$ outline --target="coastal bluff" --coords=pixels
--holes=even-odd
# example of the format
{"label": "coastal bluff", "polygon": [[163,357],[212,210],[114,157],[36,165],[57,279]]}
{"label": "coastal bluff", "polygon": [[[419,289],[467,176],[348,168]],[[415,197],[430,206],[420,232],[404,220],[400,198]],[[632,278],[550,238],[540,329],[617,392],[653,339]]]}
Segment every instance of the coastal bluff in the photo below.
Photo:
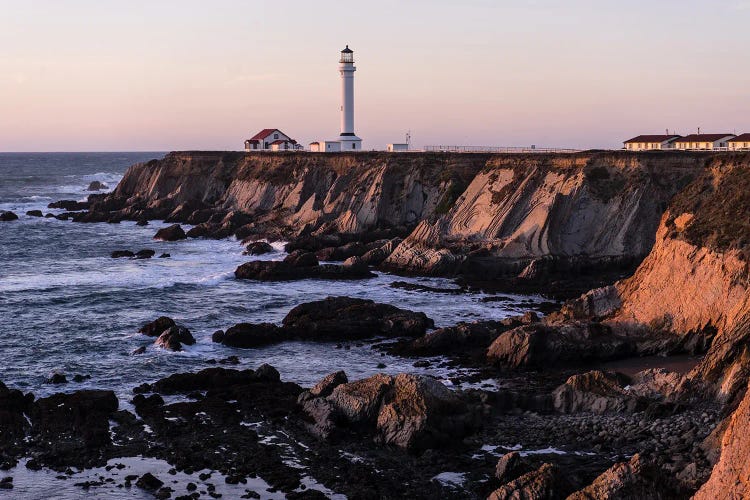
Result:
{"label": "coastal bluff", "polygon": [[93,220],[122,219],[163,219],[203,226],[193,232],[195,236],[224,237],[233,234],[244,240],[282,240],[338,234],[355,240],[372,233],[403,238],[381,266],[399,272],[447,276],[464,275],[486,279],[506,278],[533,281],[545,276],[632,271],[651,250],[660,219],[673,195],[693,180],[712,161],[713,155],[685,153],[590,152],[563,154],[543,153],[531,154],[386,153],[376,152],[330,154],[294,153],[173,152],[160,159],[131,166],[113,193],[105,196],[93,196],[88,218]]}

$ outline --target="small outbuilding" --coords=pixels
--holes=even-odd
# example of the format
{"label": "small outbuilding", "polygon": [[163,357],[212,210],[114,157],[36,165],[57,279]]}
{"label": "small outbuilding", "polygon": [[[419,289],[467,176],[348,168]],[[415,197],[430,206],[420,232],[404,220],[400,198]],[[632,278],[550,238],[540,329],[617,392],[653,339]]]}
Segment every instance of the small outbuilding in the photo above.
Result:
{"label": "small outbuilding", "polygon": [[387,151],[390,152],[405,152],[409,150],[409,144],[405,143],[390,143],[392,144],[387,144]]}
{"label": "small outbuilding", "polygon": [[298,149],[297,142],[293,139],[278,129],[263,129],[245,142],[245,152],[256,151],[278,151]]}
{"label": "small outbuilding", "polygon": [[631,151],[663,150],[674,149],[674,143],[681,137],[678,135],[640,135],[628,140],[624,142],[625,149]]}
{"label": "small outbuilding", "polygon": [[310,143],[310,152],[340,152],[342,147],[340,141],[319,141]]}
{"label": "small outbuilding", "polygon": [[735,134],[724,133],[702,134],[693,134],[683,137],[682,137],[675,141],[675,148],[681,150],[707,150],[728,149],[728,142],[735,137]]}

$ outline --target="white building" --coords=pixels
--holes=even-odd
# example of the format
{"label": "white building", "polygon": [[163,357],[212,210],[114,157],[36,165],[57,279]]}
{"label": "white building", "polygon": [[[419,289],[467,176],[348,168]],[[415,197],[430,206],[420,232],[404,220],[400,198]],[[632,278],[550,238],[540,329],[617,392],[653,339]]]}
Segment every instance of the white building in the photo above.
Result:
{"label": "white building", "polygon": [[282,132],[278,129],[263,129],[251,138],[245,141],[245,152],[258,151],[278,151],[295,150],[300,149],[298,142]]}
{"label": "white building", "polygon": [[730,150],[750,150],[750,133],[744,133],[733,138],[728,141],[728,146]]}
{"label": "white building", "polygon": [[674,142],[681,137],[678,135],[640,135],[624,142],[625,149],[631,151],[661,150],[670,149],[674,149]]}
{"label": "white building", "polygon": [[310,152],[340,152],[342,145],[341,141],[319,141],[310,143]]}
{"label": "white building", "polygon": [[681,150],[711,150],[728,148],[728,141],[736,136],[735,135],[726,133],[712,134],[701,134],[693,134],[683,137],[682,137],[675,141],[675,148]]}
{"label": "white building", "polygon": [[393,143],[391,144],[387,144],[387,151],[390,152],[405,152],[409,150],[409,144],[407,143]]}

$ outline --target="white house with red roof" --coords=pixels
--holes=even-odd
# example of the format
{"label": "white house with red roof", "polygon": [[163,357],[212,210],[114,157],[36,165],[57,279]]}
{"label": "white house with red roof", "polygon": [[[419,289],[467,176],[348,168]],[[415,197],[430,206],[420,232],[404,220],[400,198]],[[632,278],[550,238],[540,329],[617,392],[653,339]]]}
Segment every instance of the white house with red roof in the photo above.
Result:
{"label": "white house with red roof", "polygon": [[663,135],[640,135],[628,140],[624,141],[625,150],[634,151],[640,151],[655,150],[674,149],[674,142],[681,137],[678,135],[673,135],[665,134]]}
{"label": "white house with red roof", "polygon": [[264,129],[245,141],[245,152],[258,151],[288,151],[300,149],[300,147],[296,141],[278,129]]}

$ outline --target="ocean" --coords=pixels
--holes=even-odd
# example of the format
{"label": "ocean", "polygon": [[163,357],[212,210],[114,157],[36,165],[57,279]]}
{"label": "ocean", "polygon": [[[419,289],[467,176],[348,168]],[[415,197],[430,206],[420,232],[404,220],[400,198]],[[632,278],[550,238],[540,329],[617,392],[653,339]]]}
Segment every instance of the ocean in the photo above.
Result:
{"label": "ocean", "polygon": [[[26,211],[38,209],[48,214],[62,211],[46,209],[50,202],[62,199],[85,200],[89,183],[97,179],[113,189],[130,164],[163,156],[159,153],[9,153],[0,155],[0,210],[12,210],[20,216],[18,221],[0,222],[0,317],[2,321],[0,348],[0,382],[42,396],[55,392],[92,388],[113,389],[123,402],[131,399],[133,387],[178,372],[196,371],[209,366],[209,361],[238,355],[241,368],[268,363],[279,369],[283,379],[309,387],[326,374],[343,368],[352,380],[376,373],[418,372],[433,375],[448,383],[459,371],[436,363],[426,368],[415,368],[412,360],[384,355],[370,347],[375,342],[352,342],[339,349],[332,343],[292,342],[256,349],[233,349],[211,342],[212,333],[240,322],[278,322],[297,304],[337,295],[366,298],[425,313],[440,327],[480,319],[497,319],[522,313],[542,297],[510,296],[506,302],[482,302],[483,293],[450,294],[394,289],[389,284],[397,280],[444,288],[456,287],[451,280],[435,278],[405,278],[383,273],[371,280],[338,282],[309,280],[275,283],[235,280],[234,268],[252,258],[283,259],[283,244],[275,244],[277,251],[260,257],[242,256],[243,246],[233,238],[218,240],[193,239],[176,242],[154,241],[153,234],[166,224],[155,221],[142,228],[133,222],[88,224],[26,216]],[[152,339],[136,333],[141,325],[165,314],[191,330],[198,343],[175,354],[155,347]],[[172,257],[142,260],[112,259],[111,251],[153,249],[157,255],[168,252]],[[61,386],[48,383],[53,373],[65,373],[70,383]],[[134,356],[133,351],[146,345],[145,353]],[[76,375],[87,377],[83,382],[70,381]]]}

